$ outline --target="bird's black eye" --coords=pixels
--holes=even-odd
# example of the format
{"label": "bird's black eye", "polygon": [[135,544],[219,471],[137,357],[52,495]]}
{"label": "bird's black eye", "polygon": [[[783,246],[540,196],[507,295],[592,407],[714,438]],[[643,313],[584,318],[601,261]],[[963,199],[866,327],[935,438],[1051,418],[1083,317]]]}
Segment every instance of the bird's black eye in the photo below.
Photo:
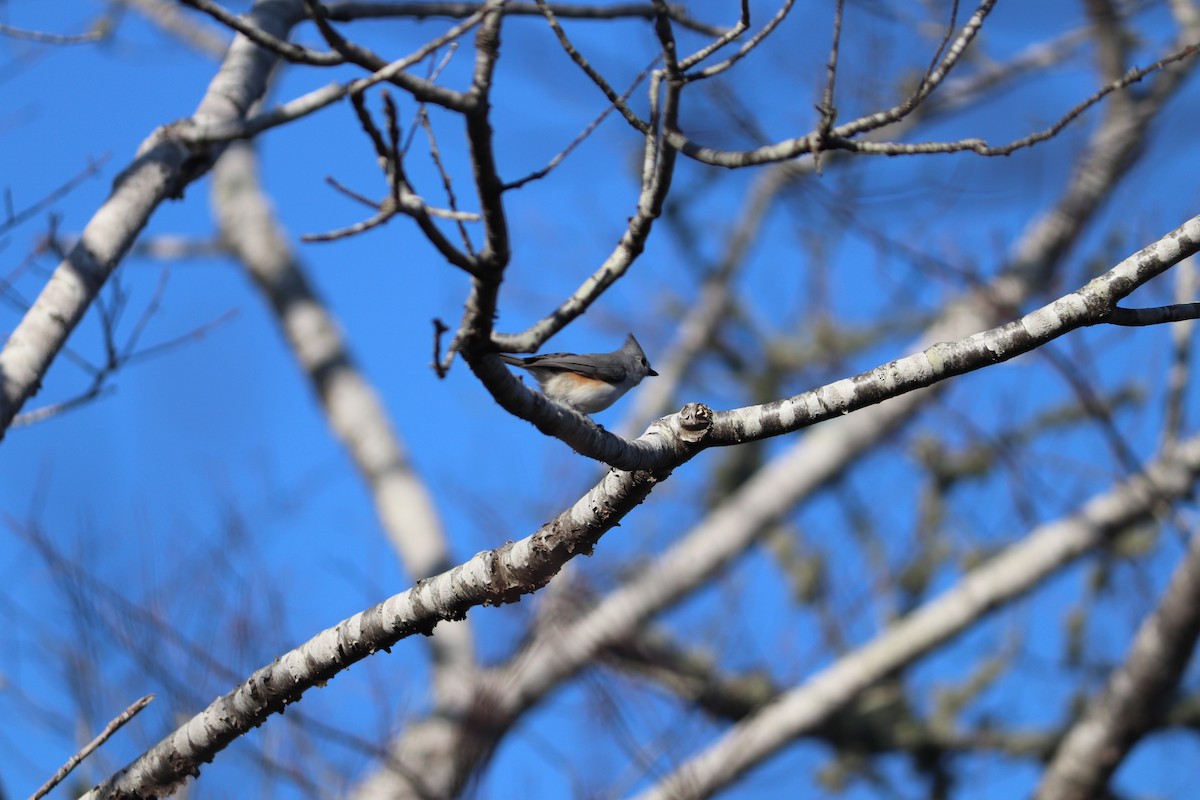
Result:
{"label": "bird's black eye", "polygon": [[642,357],[641,361],[641,365],[646,366],[648,366],[648,363],[646,359]]}

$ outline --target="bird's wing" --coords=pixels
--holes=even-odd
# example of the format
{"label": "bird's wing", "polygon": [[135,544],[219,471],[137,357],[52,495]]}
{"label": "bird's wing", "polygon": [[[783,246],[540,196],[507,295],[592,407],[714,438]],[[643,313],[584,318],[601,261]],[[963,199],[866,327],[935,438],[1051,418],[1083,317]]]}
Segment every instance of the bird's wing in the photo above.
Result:
{"label": "bird's wing", "polygon": [[607,354],[593,354],[581,355],[562,353],[555,353],[536,356],[524,360],[521,366],[574,372],[587,377],[603,380],[610,383],[619,383],[625,380],[627,374],[625,369],[618,361]]}

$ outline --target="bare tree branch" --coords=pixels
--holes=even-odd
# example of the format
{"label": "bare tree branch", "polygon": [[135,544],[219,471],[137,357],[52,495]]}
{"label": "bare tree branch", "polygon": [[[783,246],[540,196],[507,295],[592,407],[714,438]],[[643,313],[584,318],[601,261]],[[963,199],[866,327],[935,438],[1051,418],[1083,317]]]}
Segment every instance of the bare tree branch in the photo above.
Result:
{"label": "bare tree branch", "polygon": [[[1138,476],[1089,501],[1077,515],[1041,527],[971,573],[951,589],[888,628],[869,643],[831,665],[742,723],[642,795],[639,800],[706,798],[796,738],[815,729],[860,692],[902,666],[911,663],[997,609],[1020,598],[1054,572],[1110,541],[1113,536],[1155,511],[1161,490],[1174,500],[1191,492],[1200,472],[1200,439],[1193,438],[1178,452],[1152,463]],[[1189,611],[1193,625],[1200,618]]]}
{"label": "bare tree branch", "polygon": [[197,24],[191,14],[182,11],[177,4],[168,0],[116,0],[122,5],[134,9],[174,38],[187,44],[196,50],[215,59],[223,58],[230,44],[224,27],[218,31],[211,27]]}
{"label": "bare tree branch", "polygon": [[[913,354],[843,380],[832,380],[892,355],[869,356],[857,341],[828,347],[815,366],[802,356],[776,357],[777,346],[768,351],[761,384],[721,388],[721,403],[760,403],[715,413],[705,405],[689,404],[681,413],[656,422],[642,438],[631,442],[597,428],[590,420],[554,404],[526,388],[496,358],[497,349],[525,352],[539,347],[582,314],[633,267],[667,201],[678,151],[673,144],[691,142],[678,127],[682,89],[741,64],[740,58],[758,50],[793,7],[789,0],[747,41],[751,29],[749,6],[742,2],[734,28],[675,40],[675,28],[687,28],[678,9],[663,2],[588,9],[582,6],[488,1],[485,6],[435,2],[411,3],[302,3],[330,50],[328,54],[291,44],[287,26],[304,16],[300,3],[276,0],[291,15],[286,25],[264,23],[259,7],[247,18],[235,17],[212,0],[187,0],[247,32],[235,45],[269,65],[274,59],[267,49],[366,69],[268,112],[257,112],[258,91],[227,92],[232,107],[197,115],[160,131],[146,148],[178,148],[174,161],[156,157],[142,177],[158,191],[130,214],[128,202],[108,217],[117,224],[135,221],[130,243],[161,198],[180,193],[232,141],[299,119],[348,96],[384,173],[382,201],[335,184],[335,189],[372,208],[372,218],[331,234],[334,238],[387,222],[398,213],[413,217],[420,231],[446,261],[470,275],[470,295],[444,361],[440,337],[448,328],[436,322],[434,357],[443,371],[457,352],[502,407],[592,458],[638,472],[612,471],[588,496],[529,539],[479,556],[333,628],[260,671],[106,785],[104,792],[161,792],[177,785],[227,743],[347,665],[414,632],[428,633],[439,620],[458,618],[474,605],[510,602],[538,588],[580,549],[585,552],[675,468],[709,447],[752,444],[826,421],[767,462],[764,445],[752,446],[731,490],[729,481],[704,490],[697,504],[711,504],[715,508],[676,544],[652,559],[648,569],[623,572],[614,591],[555,629],[533,626],[528,646],[497,669],[476,669],[468,646],[439,656],[443,632],[433,639],[435,661],[462,664],[459,672],[436,669],[434,696],[428,714],[397,735],[390,726],[378,736],[393,736],[376,777],[360,785],[362,796],[437,797],[461,792],[521,715],[656,616],[721,573],[775,525],[787,525],[797,503],[838,480],[832,493],[837,512],[843,514],[863,548],[875,582],[906,580],[895,591],[898,601],[880,597],[886,614],[909,609],[928,596],[928,575],[907,580],[906,573],[946,567],[943,529],[954,512],[947,488],[960,477],[945,478],[941,508],[920,519],[914,553],[881,565],[870,560],[872,543],[882,541],[884,532],[867,517],[846,473],[867,450],[909,421],[937,393],[921,389],[947,386],[946,379],[1030,352],[1083,325],[1138,325],[1190,320],[1200,314],[1189,295],[1164,308],[1124,309],[1130,293],[1200,247],[1199,216],[1081,288],[1048,303],[1066,281],[1060,274],[1066,258],[1128,169],[1135,163],[1158,112],[1194,67],[1190,4],[1177,0],[1170,6],[1183,28],[1176,52],[1147,69],[1158,69],[1143,89],[1116,98],[1110,93],[1150,74],[1126,71],[1133,41],[1127,37],[1123,10],[1107,0],[1086,0],[1095,30],[1087,41],[1098,59],[1101,90],[1056,123],[1060,129],[1105,97],[1104,116],[1087,131],[1087,142],[1064,192],[1048,211],[1038,218],[1007,256],[947,257],[934,279],[950,276],[972,287],[962,298],[940,303],[940,313],[928,310],[926,288],[897,287],[897,300],[914,298],[917,309],[896,325],[873,325],[892,337],[909,332],[929,319],[935,320],[920,342],[902,350],[892,340],[870,339],[881,346]],[[650,72],[647,101],[630,101],[628,93],[610,99],[607,112],[624,106],[640,125],[643,158],[635,216],[619,225],[622,240],[573,294],[551,299],[550,312],[522,333],[498,333],[495,320],[508,318],[499,293],[502,282],[513,282],[512,253],[526,253],[519,239],[524,221],[517,218],[526,198],[505,197],[520,182],[505,181],[504,138],[511,118],[498,114],[506,89],[498,69],[503,31],[507,54],[516,16],[542,15],[576,63],[594,72],[593,82],[611,91],[621,82],[595,68],[562,33],[561,19],[611,18],[618,12],[653,20],[660,67]],[[972,54],[983,67],[959,79],[969,44],[975,39],[993,4],[982,0],[973,18],[961,28],[957,1],[916,86],[896,106],[875,102],[865,107],[886,109],[838,127],[836,101],[847,93],[846,72],[852,59],[841,51],[842,3],[836,9],[814,131],[800,139],[745,151],[710,151],[731,159],[722,166],[762,163],[799,141],[812,159],[776,165],[748,195],[739,221],[736,212],[722,215],[716,225],[733,228],[724,257],[712,257],[720,248],[719,234],[705,231],[687,257],[716,268],[696,267],[692,274],[708,276],[696,308],[687,308],[691,297],[665,301],[667,320],[682,317],[678,362],[663,377],[664,394],[675,394],[687,369],[700,362],[698,383],[753,371],[751,360],[773,326],[748,316],[734,278],[773,201],[794,177],[824,165],[849,163],[848,155],[868,153],[946,152],[961,147],[987,153],[994,151],[983,139],[904,144],[936,112],[955,107],[998,77],[1001,81],[1058,63],[1073,52],[1070,34],[1054,40],[1064,45],[1058,53],[1026,50],[999,67],[988,62],[988,54]],[[254,179],[252,162],[239,161],[231,148],[228,175],[219,175],[219,189],[250,190],[254,202],[224,209],[242,216],[222,219],[226,232],[238,231],[239,251],[274,306],[332,426],[372,488],[410,465],[379,409],[373,411],[331,315],[298,270],[298,261],[273,220]],[[357,26],[347,22],[369,16],[453,16],[455,38],[476,29],[473,68],[466,89],[440,87],[435,42],[451,45],[450,33],[440,32],[421,51],[421,57],[398,66],[349,38]],[[59,268],[84,288],[46,313],[35,307],[24,316],[67,322],[60,342],[11,382],[14,367],[22,367],[19,330],[0,355],[0,412],[15,403],[14,413],[30,397],[81,314],[94,299],[103,325],[113,326],[124,308],[119,293],[98,295],[101,286],[130,246],[113,249],[85,273],[66,260]],[[758,735],[785,739],[791,719],[779,727],[746,716],[744,727],[757,729],[743,763],[723,762],[717,773],[706,773],[700,786],[717,786],[764,757],[778,744],[762,745]],[[400,87],[416,101],[418,113],[409,117],[406,142],[391,98],[385,99],[383,120],[376,126],[363,93],[383,81]],[[1091,381],[1074,381],[1126,468],[1140,469],[1117,421],[1095,399]],[[812,612],[833,651],[846,653],[854,638],[835,634],[834,615],[845,610],[823,601]],[[770,122],[753,118],[731,99],[734,132],[759,143],[773,140],[764,133]],[[425,125],[435,168],[405,162],[415,130]],[[450,209],[432,208],[408,179],[441,181]],[[835,209],[830,237],[847,233],[858,238],[866,216]],[[844,705],[863,699],[861,672],[843,676],[832,699]],[[700,167],[685,177],[701,197],[730,185]],[[882,251],[891,240],[915,262],[911,254],[923,250],[882,229],[860,235]],[[462,169],[469,158],[479,212],[460,211]],[[1161,460],[1165,464],[1181,435],[1181,414],[1173,414]],[[468,142],[462,163],[449,150],[454,139],[450,126],[463,124]],[[909,651],[905,665],[953,634],[949,629]],[[818,340],[842,327],[832,319],[811,335]],[[391,510],[397,526],[413,522],[408,508]],[[914,765],[944,778],[951,773],[943,764]],[[1169,494],[1148,478],[1149,491],[1160,505]],[[1096,263],[1112,265],[1112,254],[1090,255],[1089,276]],[[1130,253],[1136,246],[1113,238],[1106,247]],[[815,299],[791,302],[815,308],[826,298],[820,285]],[[724,358],[696,362],[706,344]],[[383,492],[371,493],[388,528]],[[422,78],[407,71],[422,61],[431,71]],[[102,344],[110,360],[119,354],[110,336]],[[801,240],[816,236],[799,222],[793,230]],[[438,696],[440,682],[452,675],[453,691]],[[428,572],[449,565],[447,547]],[[845,174],[844,199],[860,178]],[[1151,338],[1135,331],[1113,335],[1127,340]],[[1038,732],[1038,753],[1045,754],[1048,733]],[[267,233],[250,231],[249,225],[267,220]],[[780,704],[803,703],[790,691]],[[930,760],[939,761],[941,751],[931,742]],[[648,764],[653,755],[637,754],[636,765]],[[803,387],[831,380],[824,386],[794,395]],[[1182,402],[1182,387],[1164,402]],[[422,499],[408,497],[420,517]],[[1106,470],[1110,465],[1087,464],[1085,470]],[[1057,568],[1049,565],[1028,586]],[[783,333],[807,342],[808,333]],[[1147,502],[1143,516],[1160,510]],[[976,423],[962,412],[964,428]],[[809,284],[819,284],[815,265]],[[1054,498],[1078,494],[1067,488]],[[847,29],[846,47],[856,40]],[[248,186],[235,186],[248,173]],[[748,351],[740,346],[748,338],[753,343]],[[273,252],[252,252],[261,244]],[[888,695],[898,703],[904,692]]]}
{"label": "bare tree branch", "polygon": [[[381,67],[369,76],[340,84],[334,83],[313,91],[267,111],[261,112],[249,118],[219,120],[209,125],[193,124],[180,131],[181,137],[191,143],[198,145],[229,142],[238,139],[250,138],[266,130],[300,119],[354,94],[359,94],[380,83],[394,80],[409,67],[421,61],[441,47],[468,32],[480,20],[478,16],[470,18],[424,45],[412,54]],[[435,94],[449,107],[461,106],[461,101],[457,93],[440,90]]]}
{"label": "bare tree branch", "polygon": [[[1097,200],[1105,195],[1095,187],[1110,186],[1126,172],[1151,113],[1135,116],[1136,125],[1120,124],[1097,132],[1096,143],[1086,154],[1060,204],[1047,211],[1040,224],[1034,225],[1015,250],[1010,273],[986,291],[985,296],[1014,304],[1046,283],[1054,268],[1095,211]],[[518,707],[533,702],[594,651],[583,645],[603,641],[613,615],[630,622],[630,599],[647,593],[654,597],[650,604],[638,601],[637,612],[647,615],[670,601],[661,599],[671,591],[682,591],[674,579],[677,573],[711,569],[696,553],[716,553],[712,560],[720,564],[744,547],[721,526],[713,526],[709,537],[688,537],[689,545],[646,571],[648,578],[597,610],[590,625],[553,645],[553,669],[547,669],[534,653],[520,659],[521,666],[481,682],[481,694],[490,698],[490,724],[499,725],[496,698],[513,696]],[[796,497],[827,479],[842,464],[921,405],[916,394],[847,418],[836,428],[818,428],[786,464],[781,463],[755,492],[746,494],[745,502],[729,508],[725,518],[756,530],[761,519],[794,502]],[[962,320],[968,306],[976,316],[995,304],[995,299],[978,300],[947,315],[949,322],[930,335],[935,341],[957,326],[957,336],[964,333],[961,326],[981,324]],[[1163,91],[1154,99],[1155,109],[1169,93]],[[804,475],[799,484],[790,475]],[[786,480],[790,485],[781,491],[779,484]],[[693,579],[683,585],[696,586]],[[836,448],[828,440],[837,439]]]}
{"label": "bare tree branch", "polygon": [[690,56],[679,60],[678,71],[685,72],[693,66],[705,60],[724,47],[739,38],[749,28],[750,20],[750,12],[749,5],[746,0],[742,0],[738,19],[734,26],[722,34],[713,41]]}
{"label": "bare tree branch", "polygon": [[[894,430],[927,401],[929,395],[915,391],[880,406],[848,416],[834,415],[836,421],[820,426],[760,470],[678,542],[604,598],[578,620],[546,637],[538,636],[509,664],[478,676],[474,693],[488,699],[482,710],[462,722],[452,749],[440,752],[439,769],[462,778],[522,713],[575,673],[606,646],[632,635],[638,626],[694,590],[750,546],[774,520],[846,469],[849,462]],[[1039,251],[1048,259],[1062,252],[1061,236],[1070,236],[1087,214],[1043,228],[1036,226],[1019,250],[1022,256],[1013,265],[1016,274],[1003,275],[986,293],[990,295],[1033,291],[1034,284],[1017,285],[1032,278],[1045,279],[1033,266],[1047,268],[1033,257]],[[954,305],[926,337],[934,340],[965,325],[978,324],[980,312],[973,297]],[[387,788],[363,793],[364,799],[407,791],[381,775],[378,780]],[[641,445],[655,438],[655,429],[674,418],[667,417],[652,426],[650,433],[633,444]],[[409,729],[414,739],[422,737],[425,722]],[[886,376],[886,367],[864,374]],[[432,718],[428,723],[440,728],[446,721]],[[703,437],[703,426],[694,429]]]}
{"label": "bare tree branch", "polygon": [[[505,191],[516,190],[531,182],[540,180],[551,172],[576,148],[586,140],[604,120],[618,106],[610,104],[563,149],[550,160],[546,166],[514,181],[509,182],[503,187]],[[651,64],[632,81],[629,87],[619,98],[620,103],[627,103],[629,97],[638,85],[642,82],[653,65]]]}
{"label": "bare tree branch", "polygon": [[41,31],[27,30],[4,24],[0,24],[0,36],[13,39],[47,44],[62,45],[89,44],[102,40],[110,34],[111,22],[102,17],[90,30],[82,34],[72,35],[55,34]]}
{"label": "bare tree branch", "polygon": [[[1200,250],[1200,217],[1195,217],[1076,291],[1005,325],[950,342],[939,342],[920,352],[814,390],[774,402],[713,413],[712,424],[703,441],[703,447],[734,445],[788,433],[852,412],[965,373],[1027,353],[1077,328],[1109,322],[1118,301],[1183,259]],[[677,463],[683,452],[668,442],[651,442],[645,437],[631,443],[592,424],[588,418],[522,386],[496,359],[472,361],[472,368],[503,408],[568,444],[575,451],[621,469],[660,469]]]}
{"label": "bare tree branch", "polygon": [[334,52],[323,53],[314,51],[286,40],[256,25],[252,21],[228,11],[212,0],[179,0],[184,4],[209,15],[222,24],[251,40],[256,44],[273,52],[288,61],[315,66],[335,66],[346,62],[341,54]]}
{"label": "bare tree branch", "polygon": [[[681,86],[669,79],[662,91],[661,108],[661,133],[652,128],[645,130],[642,163],[641,188],[635,215],[631,218],[617,246],[604,262],[573,295],[540,321],[521,334],[491,334],[492,346],[504,352],[533,352],[552,336],[581,314],[630,269],[643,250],[655,222],[660,215],[672,180],[676,154],[670,147],[663,147],[659,137],[676,128]],[[662,72],[655,71],[651,81],[650,96],[653,109],[659,101],[659,88],[663,80]],[[664,21],[658,28],[664,61],[667,52],[672,46]],[[488,374],[496,377],[497,385],[520,386],[513,380],[505,381],[499,374],[488,367]]]}
{"label": "bare tree branch", "polygon": [[598,539],[644,499],[658,481],[652,474],[611,472],[579,501],[530,537],[481,554],[449,571],[419,582],[415,587],[336,625],[256,671],[247,681],[216,701],[142,756],[84,796],[91,799],[170,794],[231,742],[300,698],[305,691],[324,684],[343,669],[412,635],[430,633],[439,621],[461,619],[473,606],[511,603],[542,586],[572,558],[590,551]]}
{"label": "bare tree branch", "polygon": [[1107,323],[1122,326],[1145,326],[1193,320],[1200,318],[1200,303],[1193,303],[1176,304],[1162,307],[1129,309],[1116,307]]}
{"label": "bare tree branch", "polygon": [[[214,203],[223,241],[240,262],[269,301],[299,363],[321,401],[332,429],[343,443],[369,487],[381,524],[414,581],[450,567],[449,547],[434,503],[414,468],[377,394],[363,377],[339,332],[340,326],[316,294],[276,221],[257,179],[257,164],[247,144],[229,148],[214,168]],[[464,622],[441,631],[430,640],[438,663],[464,669],[474,661],[469,627]]]}
{"label": "bare tree branch", "polygon": [[86,758],[150,703],[155,697],[151,694],[143,697],[131,704],[119,715],[106,725],[103,731],[74,755],[42,786],[31,796],[29,800],[38,800],[46,795],[58,785]]}
{"label": "bare tree branch", "polygon": [[[84,182],[98,173],[108,159],[107,155],[95,161],[90,163],[75,176],[65,183],[50,192],[31,205],[16,212],[11,207],[5,208],[5,218],[0,224],[0,237],[14,228],[52,206]],[[6,205],[12,199],[6,196]]]}
{"label": "bare tree branch", "polygon": [[636,130],[644,134],[649,133],[649,124],[638,116],[628,104],[624,95],[618,95],[608,82],[577,49],[567,36],[558,21],[552,5],[543,0],[537,0],[539,8],[542,12],[564,51],[576,64],[597,86],[609,101],[611,107],[617,109],[630,125]]}
{"label": "bare tree branch", "polygon": [[[701,585],[702,580],[752,545],[773,520],[847,469],[854,459],[909,420],[933,395],[915,392],[818,427],[754,475],[713,513],[714,518],[683,536],[679,544],[657,558],[653,564],[542,648],[537,639],[513,664],[478,680],[477,695],[489,697],[488,729],[498,737],[507,725],[498,720],[498,707],[511,708],[514,716],[538,701],[592,658],[603,644],[628,635],[637,626]],[[999,308],[1014,308],[1046,289],[1066,255],[1097,212],[1102,200],[1132,167],[1153,117],[1180,84],[1180,75],[1167,72],[1132,117],[1106,119],[1085,149],[1060,200],[1035,221],[1014,247],[1006,270],[992,283],[950,304],[917,346],[967,335],[996,317]],[[473,763],[462,755],[470,749],[457,746],[441,755],[453,765],[443,768],[461,774]],[[470,718],[454,743],[476,736],[481,728]],[[418,737],[424,729],[419,724],[410,731]]]}
{"label": "bare tree branch", "polygon": [[[305,6],[310,12],[319,30],[331,47],[349,61],[375,73],[384,72],[388,67],[388,61],[363,46],[348,40],[339,34],[320,11],[320,7],[316,0],[304,0]],[[387,71],[387,80],[422,102],[428,102],[461,112],[467,111],[466,100],[461,93],[439,86],[431,80],[418,78],[403,69]],[[482,18],[485,9],[478,7],[462,23],[452,27],[453,36],[439,41],[438,47],[474,27]],[[438,48],[422,48],[428,55]]]}
{"label": "bare tree branch", "polygon": [[[1200,44],[1189,44],[1145,67],[1132,69],[1119,79],[1110,83],[1065,113],[1059,120],[1049,127],[1003,145],[993,146],[979,138],[950,141],[911,143],[890,143],[855,140],[851,137],[866,131],[875,129],[902,119],[917,108],[912,99],[890,111],[882,112],[832,128],[825,137],[818,132],[748,151],[722,151],[698,145],[681,133],[672,132],[667,135],[667,142],[687,156],[703,163],[730,168],[736,168],[781,161],[824,150],[841,150],[872,155],[910,155],[970,152],[985,156],[1004,156],[1053,138],[1085,112],[1113,93],[1139,82],[1149,75],[1185,61],[1200,51]],[[918,104],[936,86],[945,73],[938,72],[934,76],[939,79],[913,96]],[[952,55],[962,51],[952,50]]]}
{"label": "bare tree branch", "polygon": [[[192,149],[178,138],[174,127],[160,128],[143,143],[135,160],[115,180],[113,192],[89,222],[80,239],[54,273],[32,307],[11,334],[0,354],[0,434],[5,432],[24,404],[39,388],[46,371],[96,295],[163,199],[180,196],[188,184],[204,173],[219,151]],[[246,39],[238,39],[232,47],[192,119],[202,124],[237,119],[264,93],[275,56]],[[284,35],[298,17],[299,4],[259,1],[249,15],[257,26],[276,35]]]}
{"label": "bare tree branch", "polygon": [[[793,7],[795,0],[785,0],[782,6],[760,31],[750,38],[735,54],[720,62],[682,76],[686,83],[710,78],[728,70],[748,55],[783,22]],[[699,63],[733,38],[727,35],[690,57],[681,61],[681,69],[686,70]],[[745,20],[748,26],[748,15]]]}
{"label": "bare tree branch", "polygon": [[1102,795],[1109,779],[1137,742],[1162,719],[1200,635],[1200,537],[1193,535],[1188,551],[1177,568],[1158,606],[1143,622],[1131,646],[1125,662],[1110,678],[1105,692],[1092,702],[1084,716],[1072,728],[1056,752],[1034,796],[1038,800],[1084,800]]}
{"label": "bare tree branch", "polygon": [[[474,14],[479,8],[478,3],[445,1],[421,2],[356,2],[348,0],[325,4],[325,13],[328,19],[335,21],[349,21],[359,19],[399,17],[422,19],[433,16],[460,18]],[[619,3],[607,5],[552,3],[549,7],[555,16],[565,19],[596,20],[607,20],[633,17],[651,20],[658,13],[653,3]],[[711,36],[722,36],[725,32],[722,28],[699,22],[688,15],[686,7],[680,4],[667,5],[667,11],[673,21],[685,28]],[[538,4],[524,2],[507,2],[503,12],[509,16],[538,16],[544,13]]]}

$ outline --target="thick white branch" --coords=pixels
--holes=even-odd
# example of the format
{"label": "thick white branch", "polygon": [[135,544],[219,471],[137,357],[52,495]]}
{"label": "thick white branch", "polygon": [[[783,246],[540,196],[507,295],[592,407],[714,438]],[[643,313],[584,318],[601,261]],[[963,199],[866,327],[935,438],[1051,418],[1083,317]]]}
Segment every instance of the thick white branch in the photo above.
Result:
{"label": "thick white branch", "polygon": [[1109,541],[1111,536],[1150,514],[1163,502],[1177,499],[1190,493],[1200,471],[1200,438],[1193,438],[1171,455],[1155,463],[1139,475],[1090,500],[1077,515],[1039,527],[1027,537],[967,575],[957,585],[904,618],[864,646],[846,656],[729,731],[714,744],[641,796],[637,800],[683,800],[710,796],[799,737],[813,730],[860,692],[902,666],[912,663],[979,621],[982,617],[1024,595],[1054,572]]}
{"label": "thick white branch", "polygon": [[[187,185],[204,173],[219,150],[191,149],[174,135],[175,125],[156,130],[142,146],[132,163],[115,179],[112,193],[84,228],[81,238],[55,271],[0,353],[0,437],[25,403],[38,391],[49,367],[88,308],[163,199],[181,196]],[[218,124],[240,119],[265,91],[276,56],[238,36],[191,119],[198,124]],[[300,3],[259,0],[249,15],[256,25],[277,36],[284,36],[301,14]]]}

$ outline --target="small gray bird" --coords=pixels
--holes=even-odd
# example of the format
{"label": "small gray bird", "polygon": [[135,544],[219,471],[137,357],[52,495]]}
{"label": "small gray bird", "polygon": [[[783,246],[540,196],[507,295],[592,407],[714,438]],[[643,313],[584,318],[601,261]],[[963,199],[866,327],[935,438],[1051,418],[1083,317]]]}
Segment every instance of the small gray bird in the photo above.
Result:
{"label": "small gray bird", "polygon": [[610,407],[613,403],[647,376],[657,376],[634,336],[630,333],[621,349],[608,353],[584,354],[558,353],[521,357],[505,354],[498,354],[505,363],[523,368],[532,374],[548,398],[572,407],[584,414],[592,414]]}

